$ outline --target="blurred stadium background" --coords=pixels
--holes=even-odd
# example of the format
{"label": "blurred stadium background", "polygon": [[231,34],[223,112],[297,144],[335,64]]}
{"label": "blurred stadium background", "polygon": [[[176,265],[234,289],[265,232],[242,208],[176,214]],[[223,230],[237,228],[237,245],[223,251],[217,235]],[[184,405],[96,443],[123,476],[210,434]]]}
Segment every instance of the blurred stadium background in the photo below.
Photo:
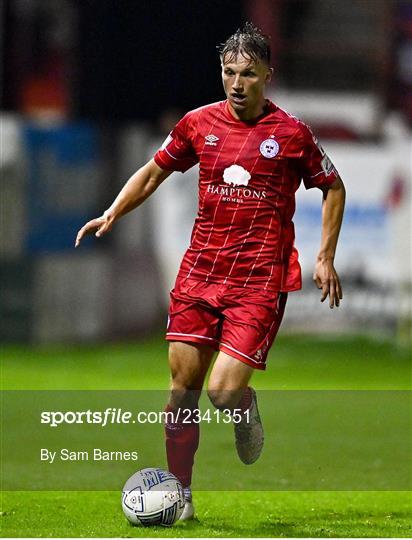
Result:
{"label": "blurred stadium background", "polygon": [[319,294],[310,279],[320,240],[320,192],[299,192],[295,223],[304,274],[304,291],[291,295],[283,331],[342,334],[369,333],[407,342],[411,315],[411,250],[412,32],[412,2],[403,0],[171,0],[2,0],[1,193],[2,204],[0,329],[2,341],[28,343],[77,343],[139,338],[165,328],[168,293],[189,237],[196,206],[196,170],[174,174],[144,206],[115,226],[110,236],[100,241],[91,238],[75,252],[72,245],[79,226],[104,211],[129,175],[151,157],[178,118],[188,110],[223,98],[216,46],[248,18],[272,36],[274,80],[268,97],[310,124],[340,172],[348,189],[347,207],[336,263],[346,295],[341,308],[333,313],[319,303]]}

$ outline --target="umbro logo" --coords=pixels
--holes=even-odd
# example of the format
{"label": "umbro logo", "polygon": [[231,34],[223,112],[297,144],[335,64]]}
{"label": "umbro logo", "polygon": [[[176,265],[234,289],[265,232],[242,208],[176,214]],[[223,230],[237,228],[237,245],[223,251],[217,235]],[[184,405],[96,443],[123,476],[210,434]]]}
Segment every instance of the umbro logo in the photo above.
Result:
{"label": "umbro logo", "polygon": [[219,139],[218,137],[212,134],[208,134],[210,135],[205,136],[205,145],[207,145],[216,146]]}

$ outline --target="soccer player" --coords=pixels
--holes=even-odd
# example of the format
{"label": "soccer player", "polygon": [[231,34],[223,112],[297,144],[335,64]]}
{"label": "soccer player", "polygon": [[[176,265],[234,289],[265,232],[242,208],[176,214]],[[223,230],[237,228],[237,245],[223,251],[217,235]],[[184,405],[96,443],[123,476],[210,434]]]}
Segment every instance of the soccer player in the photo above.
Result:
{"label": "soccer player", "polygon": [[[98,238],[107,233],[118,219],[141,204],[174,171],[185,171],[199,162],[199,207],[189,247],[183,259],[171,297],[166,338],[169,342],[169,361],[171,373],[171,392],[166,411],[177,411],[179,407],[196,409],[207,372],[218,350],[208,381],[208,395],[216,408],[243,411],[241,422],[234,423],[236,446],[240,459],[247,464],[254,463],[261,453],[264,438],[255,392],[248,384],[254,369],[264,370],[268,352],[278,331],[283,315],[288,293],[301,288],[301,274],[294,242],[295,193],[303,179],[306,189],[317,187],[323,192],[321,244],[313,276],[323,301],[329,296],[329,307],[339,306],[343,291],[333,263],[344,209],[345,189],[333,165],[307,126],[264,97],[265,88],[272,76],[268,38],[249,22],[220,47],[222,77],[226,100],[208,105],[187,113],[177,124],[153,158],[130,178],[108,210],[99,218],[91,220],[78,232],[76,247],[85,235],[94,233]],[[194,513],[190,488],[194,458],[199,442],[199,422],[180,422],[176,416],[166,424],[166,451],[170,471],[180,479],[185,489],[186,503],[183,519],[191,518]]]}

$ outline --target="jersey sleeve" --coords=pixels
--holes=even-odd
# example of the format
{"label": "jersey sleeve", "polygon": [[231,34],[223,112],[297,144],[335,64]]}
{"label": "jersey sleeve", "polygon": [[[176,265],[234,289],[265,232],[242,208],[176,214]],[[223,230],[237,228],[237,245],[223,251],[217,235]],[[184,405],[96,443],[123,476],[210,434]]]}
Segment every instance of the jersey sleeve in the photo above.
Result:
{"label": "jersey sleeve", "polygon": [[198,157],[195,152],[191,140],[191,134],[193,130],[192,125],[192,118],[190,112],[180,120],[165,140],[161,147],[154,156],[154,160],[158,166],[165,170],[185,172],[199,161]]}
{"label": "jersey sleeve", "polygon": [[331,161],[308,126],[301,122],[302,144],[303,144],[302,153],[300,160],[300,167],[303,181],[306,189],[317,187],[319,188],[328,187],[333,184],[339,175],[336,169]]}

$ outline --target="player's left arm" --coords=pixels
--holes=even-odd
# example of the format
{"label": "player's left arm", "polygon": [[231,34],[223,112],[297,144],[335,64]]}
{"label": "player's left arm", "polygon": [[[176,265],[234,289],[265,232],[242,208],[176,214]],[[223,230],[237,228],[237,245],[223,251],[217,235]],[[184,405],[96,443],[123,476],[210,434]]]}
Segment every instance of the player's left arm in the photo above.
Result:
{"label": "player's left arm", "polygon": [[345,187],[339,176],[332,185],[326,188],[321,188],[323,193],[322,214],[322,226],[321,247],[317,259],[313,279],[317,287],[322,290],[321,302],[323,302],[329,295],[329,308],[338,307],[343,296],[342,289],[338,275],[334,267],[334,259],[345,206]]}

